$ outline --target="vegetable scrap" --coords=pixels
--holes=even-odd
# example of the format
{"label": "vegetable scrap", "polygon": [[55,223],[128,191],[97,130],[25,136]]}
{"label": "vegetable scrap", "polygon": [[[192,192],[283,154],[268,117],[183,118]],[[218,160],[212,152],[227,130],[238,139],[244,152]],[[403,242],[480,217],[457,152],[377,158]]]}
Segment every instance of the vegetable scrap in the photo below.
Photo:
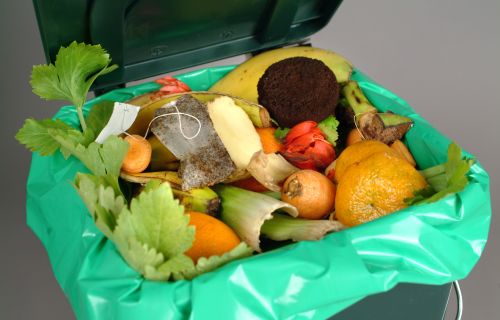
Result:
{"label": "vegetable scrap", "polygon": [[475,160],[462,156],[462,151],[454,142],[449,145],[447,162],[422,170],[406,144],[405,135],[414,125],[409,117],[389,112],[381,112],[369,100],[358,83],[350,78],[354,66],[347,59],[328,50],[306,47],[276,49],[253,57],[230,72],[205,92],[192,91],[186,84],[170,76],[158,79],[159,89],[131,99],[127,103],[141,108],[128,132],[112,134],[99,142],[95,142],[113,113],[114,101],[104,101],[94,105],[85,117],[83,107],[88,92],[95,79],[116,69],[106,51],[99,46],[73,42],[59,51],[54,64],[34,66],[31,80],[33,92],[44,99],[69,101],[76,109],[79,122],[70,124],[54,119],[36,120],[28,118],[15,137],[30,150],[46,157],[59,152],[66,158],[76,156],[87,168],[90,173],[77,173],[74,184],[97,227],[111,241],[127,263],[146,279],[156,281],[188,280],[221,267],[229,262],[268,250],[266,241],[276,242],[275,248],[291,241],[318,240],[330,233],[371,221],[410,206],[433,202],[460,191],[468,184],[468,173]]}
{"label": "vegetable scrap", "polygon": [[284,149],[283,156],[291,163],[301,169],[322,170],[326,168],[329,164],[335,160],[335,151],[333,145],[326,140],[326,136],[315,121],[308,120],[298,124],[291,128],[284,140]]}

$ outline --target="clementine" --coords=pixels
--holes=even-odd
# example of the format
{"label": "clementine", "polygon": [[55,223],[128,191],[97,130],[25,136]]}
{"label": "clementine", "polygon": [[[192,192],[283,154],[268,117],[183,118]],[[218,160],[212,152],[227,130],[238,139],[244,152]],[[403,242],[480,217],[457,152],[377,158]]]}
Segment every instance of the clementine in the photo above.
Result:
{"label": "clementine", "polygon": [[190,221],[189,224],[195,226],[195,239],[192,246],[185,254],[191,258],[196,263],[200,257],[209,257],[214,255],[219,256],[230,251],[234,248],[241,242],[239,238],[233,230],[221,221],[205,213],[191,211],[187,213],[190,217]]}
{"label": "clementine", "polygon": [[370,221],[406,207],[405,199],[413,196],[414,192],[422,189],[428,185],[425,178],[407,161],[387,152],[378,152],[348,167],[338,185],[335,204],[335,217],[346,226],[353,226]]}
{"label": "clementine", "polygon": [[342,151],[340,155],[336,160],[334,181],[338,183],[341,179],[348,167],[354,164],[358,163],[364,159],[376,153],[383,152],[394,154],[397,153],[387,145],[379,141],[375,140],[362,140],[349,146]]}

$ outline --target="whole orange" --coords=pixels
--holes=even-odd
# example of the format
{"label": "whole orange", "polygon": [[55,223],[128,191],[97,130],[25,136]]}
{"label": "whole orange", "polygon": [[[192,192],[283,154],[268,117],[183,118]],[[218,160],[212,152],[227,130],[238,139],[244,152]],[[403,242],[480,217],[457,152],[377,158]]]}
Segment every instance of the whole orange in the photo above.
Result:
{"label": "whole orange", "polygon": [[391,153],[379,152],[351,165],[345,172],[337,187],[337,192],[335,206],[335,217],[346,226],[353,226],[370,221],[406,207],[405,199],[413,196],[414,192],[422,189],[428,185],[425,178],[407,161],[396,156]]}
{"label": "whole orange", "polygon": [[396,152],[387,145],[379,141],[375,140],[362,140],[349,146],[342,151],[336,161],[335,169],[335,173],[334,180],[338,183],[341,179],[348,167],[376,153],[383,152],[390,153],[396,155]]}
{"label": "whole orange", "polygon": [[195,263],[202,257],[219,256],[230,251],[234,248],[241,242],[239,238],[233,230],[221,221],[205,213],[191,211],[186,214],[189,214],[190,218],[189,224],[195,226],[195,238],[192,246],[185,254],[191,258]]}

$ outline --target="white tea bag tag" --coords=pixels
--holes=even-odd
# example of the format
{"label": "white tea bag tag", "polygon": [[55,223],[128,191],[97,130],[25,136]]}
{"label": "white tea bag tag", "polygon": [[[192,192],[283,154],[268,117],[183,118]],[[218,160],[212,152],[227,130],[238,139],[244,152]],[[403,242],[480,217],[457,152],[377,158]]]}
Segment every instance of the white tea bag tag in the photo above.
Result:
{"label": "white tea bag tag", "polygon": [[118,135],[124,132],[130,128],[135,120],[139,111],[140,107],[124,103],[119,102],[115,102],[113,112],[108,122],[99,135],[95,141],[101,144],[111,135]]}

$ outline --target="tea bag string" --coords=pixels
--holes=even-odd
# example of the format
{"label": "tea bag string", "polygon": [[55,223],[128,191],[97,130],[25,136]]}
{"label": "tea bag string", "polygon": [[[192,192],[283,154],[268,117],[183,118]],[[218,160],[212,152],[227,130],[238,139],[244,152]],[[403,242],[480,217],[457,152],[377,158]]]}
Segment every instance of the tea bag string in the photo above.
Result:
{"label": "tea bag string", "polygon": [[[149,132],[151,126],[154,121],[162,117],[176,115],[178,116],[179,128],[180,131],[183,137],[188,140],[191,140],[197,137],[200,133],[202,126],[201,121],[196,117],[190,114],[182,112],[180,112],[176,105],[175,101],[168,103],[161,107],[174,107],[176,111],[176,112],[162,114],[154,117],[149,123],[147,129],[145,133],[144,138],[146,138]],[[187,136],[184,132],[182,124],[182,117],[180,116],[186,116],[196,120],[197,124],[198,124],[198,128],[195,134],[191,136]]]}
{"label": "tea bag string", "polygon": [[363,133],[359,127],[357,121],[358,123],[358,117],[359,117],[365,114],[366,113],[357,113],[359,114],[354,114],[353,120],[354,118],[354,124],[356,128],[363,140],[366,138],[364,136]]}

